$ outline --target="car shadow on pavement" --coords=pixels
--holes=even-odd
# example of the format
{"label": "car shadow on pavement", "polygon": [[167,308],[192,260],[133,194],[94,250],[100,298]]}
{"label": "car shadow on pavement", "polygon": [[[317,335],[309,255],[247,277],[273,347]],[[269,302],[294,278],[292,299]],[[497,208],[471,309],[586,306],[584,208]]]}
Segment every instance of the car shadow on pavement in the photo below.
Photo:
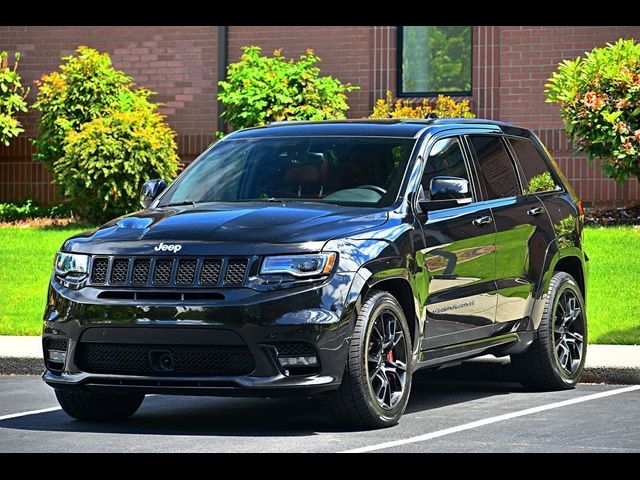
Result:
{"label": "car shadow on pavement", "polygon": [[[146,398],[139,411],[127,421],[113,422],[78,422],[59,410],[0,421],[0,428],[36,431],[88,433],[110,433],[138,435],[230,436],[309,436],[321,433],[348,431],[333,424],[326,412],[323,398],[304,399],[278,398],[273,399],[160,396],[153,395]],[[523,391],[518,384],[503,382],[484,383],[476,382],[444,381],[428,373],[421,372],[415,375],[410,401],[406,413],[427,412],[432,409],[464,403],[483,398]]]}

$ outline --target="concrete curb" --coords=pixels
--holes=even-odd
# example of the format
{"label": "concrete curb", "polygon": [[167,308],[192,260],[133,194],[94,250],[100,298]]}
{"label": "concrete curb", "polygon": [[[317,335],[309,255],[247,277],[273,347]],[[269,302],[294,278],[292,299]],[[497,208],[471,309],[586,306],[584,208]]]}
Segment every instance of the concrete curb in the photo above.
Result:
{"label": "concrete curb", "polygon": [[[482,358],[466,361],[459,366],[433,371],[426,371],[419,374],[422,379],[443,380],[511,382],[517,382],[512,368],[508,359],[499,359],[483,357]],[[580,383],[597,383],[627,385],[640,384],[640,369],[627,367],[613,367],[587,366]],[[0,357],[0,375],[41,375],[44,370],[43,360],[39,358],[11,357]]]}

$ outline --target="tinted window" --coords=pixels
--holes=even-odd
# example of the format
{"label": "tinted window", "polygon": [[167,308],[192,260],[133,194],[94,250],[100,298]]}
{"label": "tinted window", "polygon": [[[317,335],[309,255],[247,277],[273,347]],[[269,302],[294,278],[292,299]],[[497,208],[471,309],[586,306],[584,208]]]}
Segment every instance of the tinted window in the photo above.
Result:
{"label": "tinted window", "polygon": [[480,171],[486,187],[488,199],[494,199],[519,195],[519,186],[514,165],[500,137],[492,136],[471,136],[470,140],[475,152],[479,163]]}
{"label": "tinted window", "polygon": [[372,137],[318,137],[287,137],[254,139],[224,140],[217,144],[176,180],[163,197],[160,207],[171,203],[191,202],[200,203],[215,202],[286,201],[324,202],[370,206],[389,206],[396,199],[409,158],[416,139]]}
{"label": "tinted window", "polygon": [[402,44],[402,48],[398,58],[401,68],[401,93],[408,94],[431,94],[443,92],[471,93],[472,68],[472,26],[404,26],[399,28],[399,33]]}
{"label": "tinted window", "polygon": [[530,141],[525,139],[517,139],[511,138],[509,140],[520,165],[523,174],[525,178],[524,191],[525,194],[530,193],[551,191],[560,189],[545,160],[534,144]]}
{"label": "tinted window", "polygon": [[459,140],[456,138],[445,138],[437,141],[433,146],[429,154],[421,182],[425,193],[428,198],[430,189],[430,182],[434,177],[439,176],[459,177],[469,181],[469,176],[468,174]]}

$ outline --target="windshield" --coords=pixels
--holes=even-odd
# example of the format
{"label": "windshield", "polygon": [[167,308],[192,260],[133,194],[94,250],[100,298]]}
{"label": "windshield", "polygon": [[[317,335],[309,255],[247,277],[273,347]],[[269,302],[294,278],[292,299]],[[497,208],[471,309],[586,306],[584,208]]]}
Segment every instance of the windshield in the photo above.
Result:
{"label": "windshield", "polygon": [[397,197],[405,169],[416,139],[379,137],[317,137],[288,137],[229,140],[221,141],[174,182],[163,196],[159,207],[180,204],[196,204],[208,202],[271,201],[294,202],[325,202],[339,204],[383,207],[391,205]]}

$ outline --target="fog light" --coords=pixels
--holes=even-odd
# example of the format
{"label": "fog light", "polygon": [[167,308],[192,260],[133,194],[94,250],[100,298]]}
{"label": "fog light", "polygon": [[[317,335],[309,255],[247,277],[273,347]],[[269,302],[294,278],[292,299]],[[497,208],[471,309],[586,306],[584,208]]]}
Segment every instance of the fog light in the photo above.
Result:
{"label": "fog light", "polygon": [[66,352],[65,351],[55,350],[50,350],[48,352],[49,354],[49,358],[50,362],[59,363],[64,364],[65,362],[66,356]]}
{"label": "fog light", "polygon": [[282,367],[294,367],[317,366],[318,364],[318,360],[316,356],[298,356],[296,357],[279,357],[278,360]]}

